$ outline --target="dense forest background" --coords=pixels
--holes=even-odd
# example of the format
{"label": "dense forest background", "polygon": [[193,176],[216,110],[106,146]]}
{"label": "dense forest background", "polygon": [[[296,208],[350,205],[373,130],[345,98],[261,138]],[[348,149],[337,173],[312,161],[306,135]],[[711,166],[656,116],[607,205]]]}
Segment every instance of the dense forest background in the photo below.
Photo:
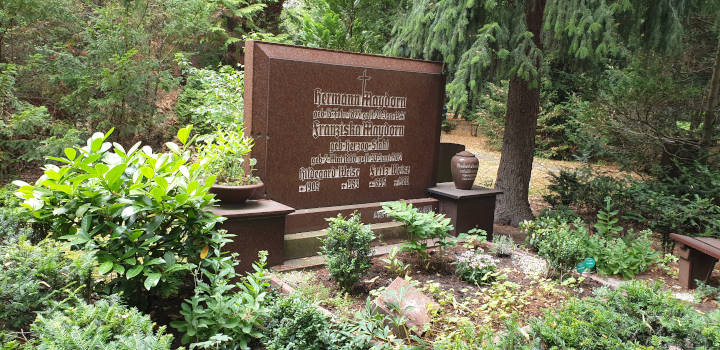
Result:
{"label": "dense forest background", "polygon": [[719,90],[720,46],[718,5],[711,1],[614,1],[609,3],[536,1],[545,8],[541,23],[542,40],[517,19],[532,14],[513,2],[478,1],[465,3],[394,0],[252,0],[5,0],[0,5],[0,179],[3,183],[17,176],[31,177],[46,156],[60,155],[65,147],[83,142],[92,132],[115,128],[114,141],[163,145],[183,124],[194,123],[208,130],[242,120],[242,68],[244,39],[256,39],[350,51],[442,60],[448,68],[448,110],[452,116],[473,120],[494,146],[501,149],[506,122],[509,86],[517,76],[526,79],[539,95],[534,154],[545,158],[615,163],[630,171],[657,176],[661,168],[717,164]]}

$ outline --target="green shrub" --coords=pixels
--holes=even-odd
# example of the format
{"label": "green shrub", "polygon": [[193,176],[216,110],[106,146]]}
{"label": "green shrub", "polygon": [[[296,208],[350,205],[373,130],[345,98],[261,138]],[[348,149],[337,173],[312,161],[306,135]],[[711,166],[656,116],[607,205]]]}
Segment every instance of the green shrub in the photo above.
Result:
{"label": "green shrub", "polygon": [[339,213],[337,217],[325,219],[330,223],[326,236],[322,241],[321,251],[325,256],[327,268],[330,274],[346,291],[350,291],[352,287],[365,273],[371,267],[372,251],[370,244],[375,238],[372,230],[362,223],[360,214],[354,213],[347,220]]}
{"label": "green shrub", "polygon": [[365,336],[355,335],[357,330],[348,324],[342,325],[333,325],[324,314],[319,311],[315,305],[296,296],[279,297],[272,307],[265,327],[266,331],[263,341],[268,350],[336,350],[369,349],[372,345]]}
{"label": "green shrub", "polygon": [[643,272],[651,265],[659,261],[661,255],[652,249],[649,230],[635,234],[631,229],[625,237],[611,237],[605,238],[598,234],[590,234],[585,223],[580,219],[570,222],[552,218],[542,218],[531,222],[522,223],[522,228],[527,234],[526,243],[530,246],[538,249],[538,254],[546,259],[554,269],[562,273],[572,269],[585,258],[591,257],[595,259],[597,271],[604,274],[613,275],[619,275],[628,278]]}
{"label": "green shrub", "polygon": [[183,74],[187,75],[187,80],[175,106],[175,111],[181,123],[197,125],[197,133],[202,134],[210,134],[219,128],[226,129],[231,129],[243,124],[244,92],[244,71],[239,71],[229,66],[221,66],[217,71],[192,67],[189,62],[180,55],[179,64],[183,70]]}
{"label": "green shrub", "polygon": [[616,291],[603,288],[596,291],[596,296],[580,299],[572,299],[559,310],[548,309],[543,319],[536,319],[531,322],[532,330],[530,334],[534,344],[540,348],[611,349],[646,348],[666,348],[674,346],[683,349],[707,349],[720,347],[720,329],[717,322],[719,311],[712,315],[701,314],[682,302],[673,298],[671,292],[662,290],[660,284],[652,285],[636,281],[621,285]]}
{"label": "green shrub", "polygon": [[626,181],[621,180],[605,175],[594,175],[589,168],[583,168],[581,169],[572,171],[562,170],[557,174],[551,173],[551,182],[548,186],[550,194],[543,196],[544,200],[554,207],[563,206],[572,207],[584,212],[592,217],[596,216],[599,210],[603,208],[606,197],[610,197],[617,201],[622,201],[624,192],[628,185]]}
{"label": "green shrub", "polygon": [[664,250],[669,251],[673,244],[669,237],[670,232],[693,236],[720,237],[720,206],[717,202],[718,194],[717,185],[720,181],[720,172],[696,164],[694,168],[680,167],[681,175],[675,178],[665,175],[644,181],[635,179],[618,179],[608,176],[592,174],[588,168],[573,172],[563,171],[553,176],[552,182],[547,188],[552,192],[543,198],[555,208],[572,207],[594,218],[603,208],[607,213],[606,198],[611,197],[616,209],[608,212],[619,211],[615,215],[623,222],[642,226],[662,234]]}
{"label": "green shrub", "polygon": [[172,322],[171,326],[183,333],[182,344],[192,343],[191,347],[216,348],[221,346],[233,348],[249,349],[249,344],[260,337],[259,327],[263,318],[268,312],[267,292],[269,285],[266,268],[267,252],[261,250],[258,262],[252,265],[255,271],[242,278],[239,283],[231,282],[238,278],[235,271],[236,253],[229,256],[220,256],[220,252],[216,251],[215,256],[207,258],[203,261],[195,280],[195,295],[183,302],[180,312],[185,320]]}
{"label": "green shrub", "polygon": [[87,304],[82,301],[78,301],[77,305],[64,307],[60,310],[53,311],[48,314],[40,314],[32,325],[32,332],[34,339],[31,340],[29,348],[48,349],[125,349],[129,350],[142,349],[170,349],[173,337],[168,334],[164,334],[165,327],[160,327],[155,331],[155,325],[148,316],[142,314],[133,308],[129,308],[121,304],[118,297],[98,300],[95,304]]}
{"label": "green shrub", "polygon": [[43,160],[45,156],[60,156],[64,148],[81,141],[81,133],[71,125],[65,122],[53,120],[45,106],[36,106],[18,99],[15,95],[16,90],[15,77],[19,68],[15,65],[6,65],[0,64],[0,180],[4,179],[9,175],[28,168]]}
{"label": "green shrub", "polygon": [[31,244],[25,237],[21,236],[17,242],[9,245],[0,245],[0,256],[3,260],[0,270],[0,329],[5,328],[15,329],[24,328],[35,319],[35,313],[44,310],[53,301],[58,301],[68,297],[68,290],[86,289],[91,288],[92,278],[91,273],[94,263],[91,254],[81,251],[70,251],[61,244],[50,239],[43,240],[36,245]]}
{"label": "green shrub", "polygon": [[450,219],[441,214],[435,214],[434,212],[422,213],[408,203],[399,201],[384,203],[382,207],[385,214],[402,224],[408,235],[408,242],[403,245],[403,249],[407,251],[413,251],[420,257],[423,262],[427,260],[428,256],[428,252],[427,239],[438,239],[438,244],[442,247],[452,243],[447,240],[450,236],[449,232],[453,229]]}
{"label": "green shrub", "polygon": [[[112,131],[106,134],[96,133],[87,142],[87,146],[65,149],[65,158],[51,158],[66,165],[59,167],[46,164],[44,174],[33,186],[19,181],[14,182],[19,188],[17,193],[24,198],[23,206],[29,209],[37,221],[50,223],[54,237],[69,241],[74,247],[92,249],[98,261],[100,274],[112,276],[111,286],[125,292],[125,296],[139,303],[148,299],[143,289],[165,296],[175,293],[198,261],[203,248],[215,245],[213,227],[220,219],[204,209],[212,203],[212,195],[207,192],[215,178],[210,177],[202,184],[202,169],[198,163],[190,163],[190,151],[168,142],[171,153],[154,153],[149,146],[140,147],[139,143],[127,150],[119,144],[104,142]],[[184,144],[188,142],[190,127],[178,131],[178,138]]]}
{"label": "green shrub", "polygon": [[578,219],[572,223],[566,222],[545,222],[540,225],[541,229],[529,234],[530,244],[538,249],[538,254],[548,260],[551,267],[562,273],[574,268],[576,264],[586,258],[591,256],[586,244],[588,235],[587,230],[582,220]]}

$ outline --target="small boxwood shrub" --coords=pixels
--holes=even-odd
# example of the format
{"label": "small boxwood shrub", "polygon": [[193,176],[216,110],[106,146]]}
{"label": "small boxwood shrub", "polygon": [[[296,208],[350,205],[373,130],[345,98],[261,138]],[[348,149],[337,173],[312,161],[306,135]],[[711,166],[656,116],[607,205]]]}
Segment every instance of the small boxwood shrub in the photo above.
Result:
{"label": "small boxwood shrub", "polygon": [[68,290],[76,290],[91,287],[87,285],[93,282],[91,274],[94,262],[91,254],[81,251],[70,251],[60,243],[50,239],[44,240],[35,245],[29,242],[26,238],[21,236],[15,244],[0,246],[0,256],[2,260],[0,271],[0,328],[15,329],[24,328],[34,320],[37,312],[44,310],[54,301],[58,301],[68,297]]}
{"label": "small boxwood shrub", "polygon": [[345,290],[350,291],[352,287],[365,273],[371,266],[372,250],[370,244],[375,238],[372,230],[361,222],[360,214],[354,213],[347,220],[339,213],[337,217],[325,219],[330,223],[326,236],[323,240],[321,250],[325,257],[328,270],[330,274]]}
{"label": "small boxwood shrub", "polygon": [[134,308],[129,308],[121,304],[118,297],[114,296],[107,299],[100,300],[93,304],[88,304],[82,301],[73,306],[67,306],[44,315],[39,315],[31,327],[33,338],[29,343],[27,348],[48,349],[107,349],[130,350],[141,349],[158,350],[171,348],[173,336],[168,334],[164,334],[165,327],[159,327],[154,331],[155,326],[148,316],[142,314]]}

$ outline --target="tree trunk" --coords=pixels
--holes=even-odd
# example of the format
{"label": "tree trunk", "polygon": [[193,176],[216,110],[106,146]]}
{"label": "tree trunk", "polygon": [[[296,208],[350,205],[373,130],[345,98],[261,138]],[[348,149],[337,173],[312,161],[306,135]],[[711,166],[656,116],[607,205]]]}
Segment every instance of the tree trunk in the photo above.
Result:
{"label": "tree trunk", "polygon": [[[512,78],[509,83],[505,126],[500,163],[497,174],[496,189],[502,190],[503,194],[499,196],[496,204],[495,221],[500,224],[517,225],[524,220],[532,219],[533,215],[528,201],[529,187],[535,148],[535,138],[539,108],[539,72],[534,85],[519,77]],[[545,4],[546,0],[535,0],[533,6],[529,6],[526,10],[526,18],[528,30],[534,34],[533,40],[538,48],[542,49],[540,37]],[[540,62],[536,62],[539,71]]]}
{"label": "tree trunk", "polygon": [[715,141],[713,137],[716,118],[715,117],[715,111],[720,99],[720,38],[718,38],[718,43],[712,77],[709,86],[707,101],[704,112],[703,128],[702,145],[708,149],[715,146]]}

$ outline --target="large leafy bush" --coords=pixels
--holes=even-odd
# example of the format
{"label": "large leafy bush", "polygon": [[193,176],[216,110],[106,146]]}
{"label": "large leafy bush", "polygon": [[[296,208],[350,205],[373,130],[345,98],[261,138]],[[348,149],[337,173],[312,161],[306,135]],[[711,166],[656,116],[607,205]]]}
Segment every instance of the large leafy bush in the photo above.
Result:
{"label": "large leafy bush", "polygon": [[164,334],[165,326],[156,328],[148,316],[142,314],[135,309],[126,307],[119,302],[119,297],[98,300],[95,304],[88,304],[79,300],[76,305],[70,306],[66,305],[55,311],[39,315],[32,325],[32,333],[34,337],[28,345],[28,349],[107,349],[128,350],[145,349],[154,350],[171,349],[173,335]]}
{"label": "large leafy bush", "polygon": [[571,207],[591,217],[595,217],[604,206],[605,198],[610,197],[621,211],[617,214],[625,222],[646,227],[662,234],[665,249],[669,250],[672,244],[668,237],[671,232],[694,236],[720,237],[720,189],[720,171],[698,164],[691,167],[679,167],[680,175],[674,176],[663,173],[647,180],[629,179],[619,179],[611,176],[594,174],[587,169],[576,171],[563,171],[553,176],[552,182],[547,188],[552,192],[544,197],[546,201],[555,207]]}
{"label": "large leafy bush", "polygon": [[241,278],[236,274],[234,266],[238,255],[221,256],[218,248],[212,256],[204,260],[195,279],[195,295],[183,302],[181,312],[185,320],[172,322],[171,326],[183,332],[182,344],[192,343],[191,347],[214,348],[221,346],[232,348],[249,349],[252,342],[261,337],[260,327],[263,319],[269,312],[268,277],[265,269],[267,252],[261,250],[258,261],[252,265],[255,271]]}
{"label": "large leafy bush", "polygon": [[44,240],[35,245],[29,242],[25,237],[21,236],[17,242],[7,245],[0,245],[0,256],[3,260],[2,267],[0,271],[0,329],[6,328],[15,329],[24,328],[34,320],[37,312],[42,311],[54,301],[59,301],[64,299],[69,295],[69,291],[88,290],[93,282],[91,273],[95,261],[89,253],[82,251],[71,251],[58,242],[51,239]]}
{"label": "large leafy bush", "polygon": [[[215,179],[211,176],[204,183],[199,180],[202,170],[199,164],[190,162],[190,150],[168,142],[171,153],[154,153],[149,146],[140,147],[139,143],[128,149],[116,143],[105,142],[111,132],[94,134],[83,147],[65,149],[65,157],[51,159],[66,164],[61,167],[46,164],[44,174],[33,186],[16,180],[18,195],[24,199],[23,206],[29,209],[37,221],[50,223],[54,237],[66,240],[75,247],[93,250],[99,264],[98,272],[112,276],[111,286],[125,291],[127,297],[147,300],[143,288],[161,295],[168,295],[175,292],[198,261],[202,250],[212,244],[218,235],[212,228],[220,219],[205,210],[212,200],[212,196],[206,192]],[[190,128],[182,128],[177,136],[183,144],[188,143]]]}
{"label": "large leafy bush", "polygon": [[322,252],[326,257],[326,265],[331,276],[336,279],[345,290],[349,291],[353,286],[371,266],[372,250],[370,246],[375,237],[371,229],[367,226],[362,224],[360,214],[354,214],[347,220],[339,214],[334,218],[325,219],[330,223],[327,231],[327,235],[323,241]]}

